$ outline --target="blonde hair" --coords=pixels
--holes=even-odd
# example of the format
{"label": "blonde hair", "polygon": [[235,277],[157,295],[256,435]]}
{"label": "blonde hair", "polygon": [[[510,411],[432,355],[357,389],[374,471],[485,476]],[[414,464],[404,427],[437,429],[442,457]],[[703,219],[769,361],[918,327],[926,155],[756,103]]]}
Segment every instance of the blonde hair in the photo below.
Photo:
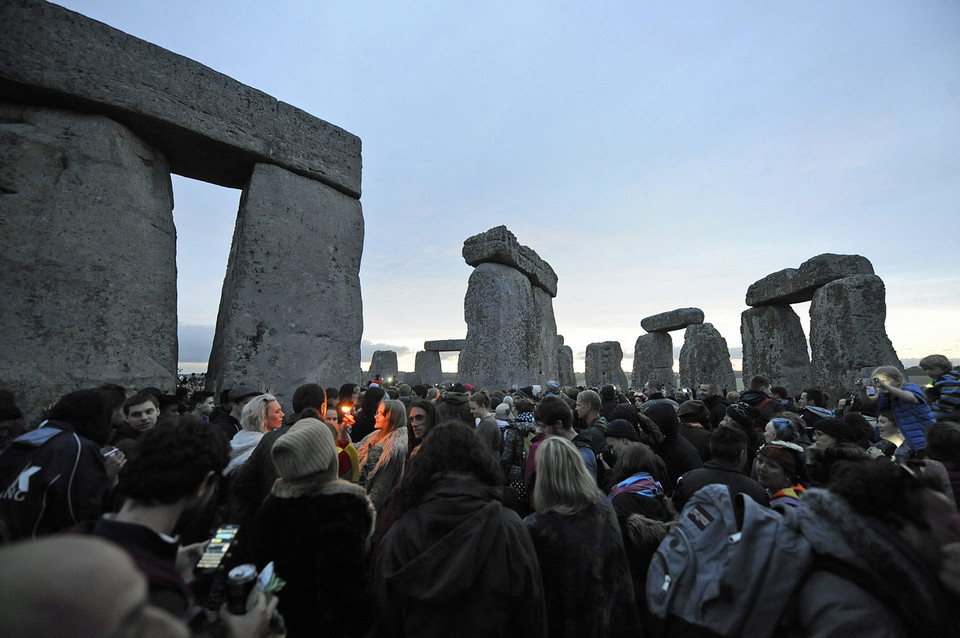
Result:
{"label": "blonde hair", "polygon": [[874,369],[871,374],[871,378],[881,375],[890,379],[899,385],[903,385],[905,382],[905,378],[901,370],[894,366],[881,366]]}
{"label": "blonde hair", "polygon": [[239,419],[242,429],[257,432],[265,431],[268,411],[270,402],[276,401],[276,397],[271,394],[261,394],[250,400],[243,408]]}
{"label": "blonde hair", "polygon": [[533,495],[534,508],[539,513],[552,512],[563,515],[573,515],[597,503],[603,497],[594,478],[590,475],[579,452],[574,444],[562,437],[553,436],[545,439],[537,448],[535,460],[536,478]]}

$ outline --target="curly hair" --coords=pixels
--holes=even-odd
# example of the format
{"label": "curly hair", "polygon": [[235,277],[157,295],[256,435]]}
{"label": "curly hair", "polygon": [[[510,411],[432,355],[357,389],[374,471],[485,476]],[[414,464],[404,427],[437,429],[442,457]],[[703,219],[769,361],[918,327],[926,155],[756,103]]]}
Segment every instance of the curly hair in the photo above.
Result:
{"label": "curly hair", "polygon": [[397,489],[401,512],[405,511],[413,507],[429,486],[437,474],[445,472],[467,472],[473,474],[485,485],[498,486],[503,483],[503,478],[499,465],[489,451],[483,445],[470,427],[458,421],[446,421],[434,427],[418,447],[418,451],[411,459],[404,475]]}
{"label": "curly hair", "polygon": [[218,477],[229,461],[229,444],[225,435],[219,427],[198,417],[189,414],[167,420],[162,426],[153,428],[145,433],[120,474],[118,488],[122,494],[138,502],[148,504],[170,504],[195,492],[210,472]]}

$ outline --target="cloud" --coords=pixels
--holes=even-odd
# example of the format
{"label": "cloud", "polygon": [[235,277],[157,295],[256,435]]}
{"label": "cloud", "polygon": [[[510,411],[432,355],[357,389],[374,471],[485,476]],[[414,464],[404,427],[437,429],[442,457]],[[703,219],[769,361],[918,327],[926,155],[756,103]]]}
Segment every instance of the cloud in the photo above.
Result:
{"label": "cloud", "polygon": [[412,348],[405,346],[401,346],[384,343],[376,343],[366,340],[362,340],[360,348],[361,352],[361,361],[368,362],[372,359],[374,351],[393,351],[397,353],[398,357],[416,352]]}

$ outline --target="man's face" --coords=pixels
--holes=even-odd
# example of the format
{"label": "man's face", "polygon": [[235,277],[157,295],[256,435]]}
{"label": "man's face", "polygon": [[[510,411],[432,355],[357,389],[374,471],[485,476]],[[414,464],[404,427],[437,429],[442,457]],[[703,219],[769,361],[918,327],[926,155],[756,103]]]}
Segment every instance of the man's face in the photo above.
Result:
{"label": "man's face", "polygon": [[209,397],[198,406],[201,415],[205,416],[209,416],[214,411],[215,407],[215,401],[213,396]]}
{"label": "man's face", "polygon": [[339,419],[337,411],[335,407],[328,406],[324,413],[324,421],[329,424],[339,429]]}
{"label": "man's face", "polygon": [[702,399],[709,399],[717,393],[711,391],[709,386],[702,384],[697,388],[698,396]]}
{"label": "man's face", "polygon": [[805,407],[809,405],[807,393],[803,392],[800,397],[796,405],[801,408]]}
{"label": "man's face", "polygon": [[147,401],[141,404],[130,406],[127,413],[126,420],[127,424],[134,430],[142,433],[153,428],[156,424],[159,412],[156,406],[151,401]]}
{"label": "man's face", "polygon": [[426,432],[427,422],[427,415],[425,410],[420,407],[416,406],[410,409],[410,421],[416,438],[421,439],[423,438]]}
{"label": "man's face", "polygon": [[575,405],[575,410],[579,418],[584,419],[590,412],[590,405],[584,402],[578,398]]}

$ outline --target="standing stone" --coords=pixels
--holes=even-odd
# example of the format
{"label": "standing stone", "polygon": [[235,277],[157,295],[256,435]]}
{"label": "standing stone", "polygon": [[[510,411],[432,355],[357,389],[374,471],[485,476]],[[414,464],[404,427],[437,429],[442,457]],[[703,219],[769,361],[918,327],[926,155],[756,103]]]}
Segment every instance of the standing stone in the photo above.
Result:
{"label": "standing stone", "polygon": [[480,263],[470,276],[464,303],[464,316],[468,327],[466,341],[459,357],[459,376],[464,381],[481,388],[502,389],[536,383],[543,383],[554,375],[557,367],[556,327],[549,293],[533,287],[528,277],[512,267],[497,263]]}
{"label": "standing stone", "polygon": [[810,361],[805,336],[798,316],[789,305],[776,305],[757,306],[745,311],[741,314],[742,374],[745,385],[755,376],[760,375],[770,378],[774,385],[782,385],[790,395],[798,394],[809,385]]}
{"label": "standing stone", "polygon": [[617,385],[622,389],[627,388],[627,379],[622,367],[623,352],[620,343],[616,341],[609,341],[605,342],[593,343],[587,345],[585,356],[585,382],[588,387],[597,387],[607,384]]}
{"label": "standing stone", "polygon": [[295,389],[303,383],[314,382],[330,387],[359,377],[362,318],[359,273],[363,234],[363,220],[360,202],[325,185],[269,164],[257,164],[242,197],[222,294],[216,332],[208,369],[218,391],[242,382],[272,386],[286,408]]}
{"label": "standing stone", "polygon": [[440,353],[437,351],[417,351],[415,358],[415,371],[419,376],[419,383],[429,384],[431,385],[441,383],[443,379]]}
{"label": "standing stone", "polygon": [[398,376],[398,366],[397,353],[394,351],[382,351],[378,350],[373,353],[369,370],[369,375],[370,379],[375,379],[378,374],[385,381],[391,379],[396,380]]}
{"label": "standing stone", "polygon": [[711,323],[689,325],[685,332],[683,345],[680,354],[680,382],[682,387],[696,389],[700,383],[716,383],[719,388],[736,389],[736,380],[733,370],[727,342]]}
{"label": "standing stone", "polygon": [[110,382],[129,387],[155,386],[172,392],[177,369],[176,236],[173,220],[171,183],[166,158],[124,127],[104,117],[0,103],[0,231],[7,240],[0,254],[2,309],[0,313],[0,334],[4,335],[3,355],[0,359],[0,386],[12,390],[30,425],[34,424],[41,410],[69,391]]}
{"label": "standing stone", "polygon": [[902,365],[885,330],[885,287],[880,277],[873,275],[859,275],[834,281],[824,286],[815,293],[810,308],[811,381],[814,385],[828,391],[835,400],[853,393],[854,383],[862,368],[884,365],[894,365],[902,369]]}
{"label": "standing stone", "polygon": [[574,371],[573,358],[573,352],[571,347],[564,344],[564,339],[562,335],[557,335],[558,349],[557,359],[558,365],[558,370],[556,379],[561,386],[576,386],[576,376]]}
{"label": "standing stone", "polygon": [[639,390],[649,381],[659,381],[672,388],[676,381],[673,369],[673,346],[671,334],[664,332],[655,332],[638,336],[635,346],[632,374],[632,388]]}

